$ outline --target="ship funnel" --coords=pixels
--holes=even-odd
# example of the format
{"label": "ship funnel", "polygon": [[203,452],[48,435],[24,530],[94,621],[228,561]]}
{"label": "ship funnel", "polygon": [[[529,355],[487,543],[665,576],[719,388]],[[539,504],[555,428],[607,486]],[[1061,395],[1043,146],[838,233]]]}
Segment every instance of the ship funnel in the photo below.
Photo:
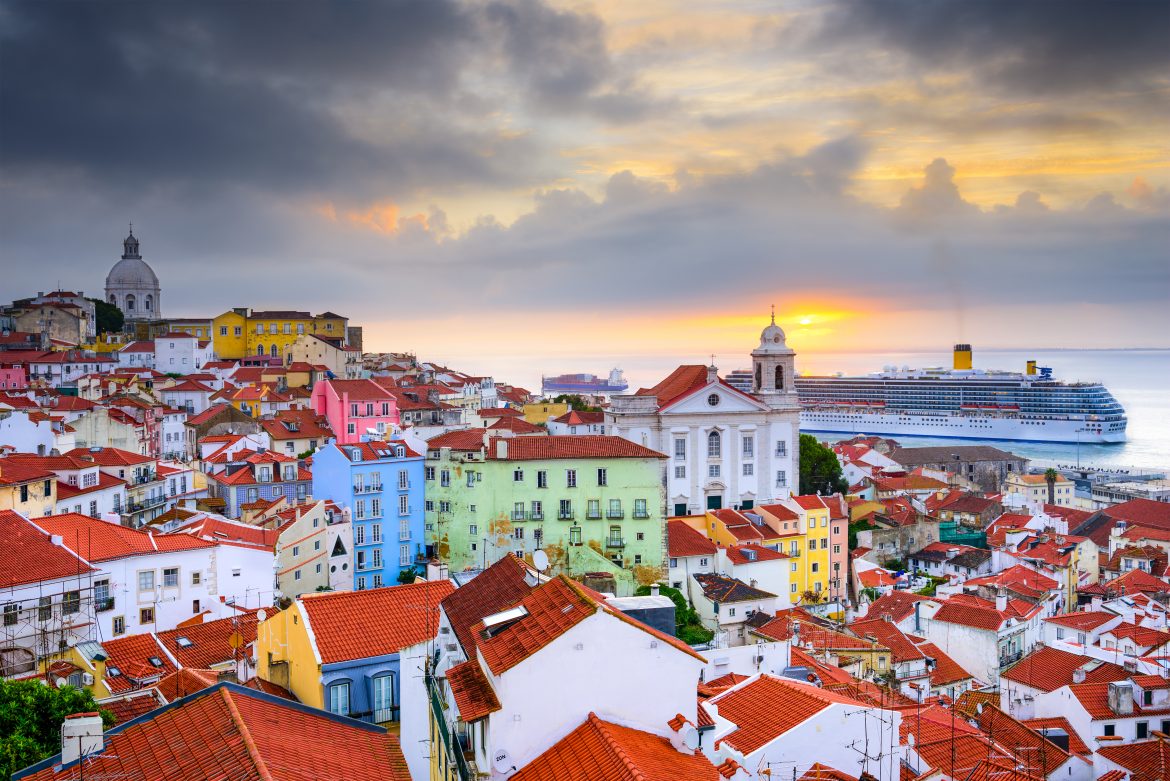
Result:
{"label": "ship funnel", "polygon": [[961,344],[954,345],[954,364],[953,368],[956,370],[968,370],[972,369],[972,349],[970,344]]}
{"label": "ship funnel", "polygon": [[1037,360],[1028,360],[1026,364],[1026,375],[1032,376],[1037,374]]}

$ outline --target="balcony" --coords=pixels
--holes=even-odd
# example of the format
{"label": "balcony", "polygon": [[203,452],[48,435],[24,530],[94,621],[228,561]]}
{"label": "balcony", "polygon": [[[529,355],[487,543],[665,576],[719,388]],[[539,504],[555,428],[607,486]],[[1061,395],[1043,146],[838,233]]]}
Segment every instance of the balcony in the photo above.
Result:
{"label": "balcony", "polygon": [[528,519],[528,513],[523,511],[513,511],[511,514],[511,521],[524,521]]}
{"label": "balcony", "polygon": [[534,511],[529,514],[529,520],[540,521],[544,520],[543,512],[538,511]]}
{"label": "balcony", "polygon": [[363,485],[354,484],[353,489],[353,493],[357,495],[375,493],[383,491],[381,483],[377,483],[375,484]]}
{"label": "balcony", "polygon": [[563,521],[572,521],[574,518],[574,513],[571,511],[565,512],[563,511],[558,513],[558,520]]}
{"label": "balcony", "polygon": [[625,543],[624,538],[608,537],[605,543],[605,548],[620,549],[625,547]]}
{"label": "balcony", "polygon": [[115,598],[111,597],[104,598],[99,598],[95,599],[95,612],[106,612],[112,610],[115,606]]}
{"label": "balcony", "polygon": [[619,520],[624,519],[625,515],[624,511],[620,509],[612,509],[612,508],[606,511],[606,518],[609,520]]}
{"label": "balcony", "polygon": [[999,667],[1003,668],[1020,660],[1023,656],[1023,651],[1017,651],[1013,652],[1000,654],[999,663]]}
{"label": "balcony", "polygon": [[649,519],[650,517],[649,513],[644,509],[636,509],[633,511],[632,518],[642,520]]}
{"label": "balcony", "polygon": [[586,520],[600,520],[602,517],[600,510],[588,510],[586,516]]}
{"label": "balcony", "polygon": [[791,550],[786,552],[789,558],[800,558],[802,554],[800,550]]}

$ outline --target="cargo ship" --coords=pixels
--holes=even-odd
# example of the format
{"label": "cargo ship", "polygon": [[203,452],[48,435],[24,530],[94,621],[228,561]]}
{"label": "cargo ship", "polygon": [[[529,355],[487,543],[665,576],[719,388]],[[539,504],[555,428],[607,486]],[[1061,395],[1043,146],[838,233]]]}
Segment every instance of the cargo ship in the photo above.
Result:
{"label": "cargo ship", "polygon": [[565,374],[554,376],[542,376],[542,393],[547,395],[568,394],[604,395],[620,393],[628,389],[628,385],[624,379],[622,371],[616,368],[610,372],[608,378],[604,379],[592,374]]}
{"label": "cargo ship", "polygon": [[961,344],[954,346],[954,368],[899,369],[887,366],[883,371],[863,376],[797,376],[795,383],[801,405],[801,429],[807,431],[1065,443],[1118,443],[1126,441],[1127,418],[1124,409],[1100,382],[1063,382],[1055,379],[1051,368],[1037,366],[1035,361],[1028,361],[1024,372],[973,369],[971,345]]}

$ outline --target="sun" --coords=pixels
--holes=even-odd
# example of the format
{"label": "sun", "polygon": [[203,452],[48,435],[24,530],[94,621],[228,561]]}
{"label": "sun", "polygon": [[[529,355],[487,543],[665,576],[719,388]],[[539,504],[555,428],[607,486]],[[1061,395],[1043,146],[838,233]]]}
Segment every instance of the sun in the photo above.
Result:
{"label": "sun", "polygon": [[804,317],[799,320],[799,324],[807,326],[807,325],[811,325],[813,321],[813,317]]}

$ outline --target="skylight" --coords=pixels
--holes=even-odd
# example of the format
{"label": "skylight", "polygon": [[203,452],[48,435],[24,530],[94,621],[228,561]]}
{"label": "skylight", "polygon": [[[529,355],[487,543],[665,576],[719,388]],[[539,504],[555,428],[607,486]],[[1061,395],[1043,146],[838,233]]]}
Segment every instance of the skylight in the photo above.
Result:
{"label": "skylight", "polygon": [[188,637],[184,636],[177,637],[177,643],[180,647],[185,648],[192,647],[193,643]]}
{"label": "skylight", "polygon": [[147,659],[151,665],[159,668],[163,667],[163,661],[158,656],[152,656]]}

